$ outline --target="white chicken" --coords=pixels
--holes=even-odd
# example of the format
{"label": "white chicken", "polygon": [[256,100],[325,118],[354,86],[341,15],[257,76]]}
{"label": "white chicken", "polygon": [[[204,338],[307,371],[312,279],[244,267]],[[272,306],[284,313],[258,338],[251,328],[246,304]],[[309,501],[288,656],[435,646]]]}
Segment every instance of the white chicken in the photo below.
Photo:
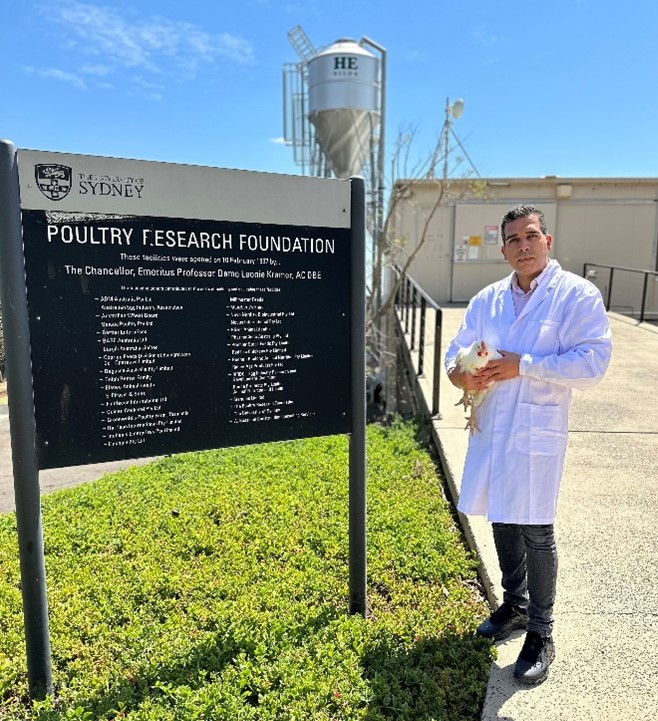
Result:
{"label": "white chicken", "polygon": [[[456,364],[462,372],[472,373],[486,366],[488,362],[503,357],[492,347],[488,346],[484,339],[480,341],[474,341],[469,347],[460,349],[456,356]],[[470,430],[471,434],[480,430],[477,424],[476,415],[476,409],[482,402],[488,393],[493,383],[481,390],[468,390],[464,389],[462,398],[455,405],[463,404],[465,410],[471,409],[465,428]]]}

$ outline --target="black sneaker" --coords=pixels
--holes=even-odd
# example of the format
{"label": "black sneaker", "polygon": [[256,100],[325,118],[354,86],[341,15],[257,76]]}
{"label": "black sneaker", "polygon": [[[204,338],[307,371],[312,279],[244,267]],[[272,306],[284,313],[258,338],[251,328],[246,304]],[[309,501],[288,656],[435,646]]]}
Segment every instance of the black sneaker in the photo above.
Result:
{"label": "black sneaker", "polygon": [[504,602],[491,616],[479,625],[476,631],[478,635],[498,641],[507,637],[513,630],[526,628],[528,618],[527,613],[508,603]]}
{"label": "black sneaker", "polygon": [[555,657],[555,649],[553,640],[551,636],[543,637],[537,632],[529,631],[526,636],[523,647],[517,660],[514,671],[514,676],[523,683],[530,684],[539,684],[547,678],[549,671],[549,667]]}

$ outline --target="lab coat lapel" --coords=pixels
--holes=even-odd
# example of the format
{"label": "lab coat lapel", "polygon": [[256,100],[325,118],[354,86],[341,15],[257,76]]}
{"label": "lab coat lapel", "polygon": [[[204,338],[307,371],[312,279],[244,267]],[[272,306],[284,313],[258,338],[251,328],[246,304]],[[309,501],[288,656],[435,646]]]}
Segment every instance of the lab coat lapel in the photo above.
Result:
{"label": "lab coat lapel", "polygon": [[501,306],[500,316],[503,320],[504,325],[508,328],[512,326],[516,319],[512,293],[512,274],[509,275],[507,284],[503,288],[499,296],[499,302]]}

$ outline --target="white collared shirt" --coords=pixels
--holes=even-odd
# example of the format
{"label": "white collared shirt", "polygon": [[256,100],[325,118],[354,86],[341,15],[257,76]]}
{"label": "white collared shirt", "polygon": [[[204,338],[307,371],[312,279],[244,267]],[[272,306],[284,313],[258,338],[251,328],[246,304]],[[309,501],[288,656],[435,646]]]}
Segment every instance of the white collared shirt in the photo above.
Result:
{"label": "white collared shirt", "polygon": [[526,292],[519,286],[516,272],[512,276],[511,286],[513,302],[516,317],[518,317],[529,300],[539,283],[540,279],[547,269],[545,267],[541,274],[532,280],[530,285],[530,289]]}

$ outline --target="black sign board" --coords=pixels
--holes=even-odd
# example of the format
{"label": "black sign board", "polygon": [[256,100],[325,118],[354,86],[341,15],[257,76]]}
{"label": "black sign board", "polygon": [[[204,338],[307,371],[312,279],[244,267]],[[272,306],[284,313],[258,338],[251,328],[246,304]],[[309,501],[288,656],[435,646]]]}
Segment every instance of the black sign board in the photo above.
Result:
{"label": "black sign board", "polygon": [[350,432],[350,229],[41,210],[22,210],[39,468],[48,468],[303,437]]}

